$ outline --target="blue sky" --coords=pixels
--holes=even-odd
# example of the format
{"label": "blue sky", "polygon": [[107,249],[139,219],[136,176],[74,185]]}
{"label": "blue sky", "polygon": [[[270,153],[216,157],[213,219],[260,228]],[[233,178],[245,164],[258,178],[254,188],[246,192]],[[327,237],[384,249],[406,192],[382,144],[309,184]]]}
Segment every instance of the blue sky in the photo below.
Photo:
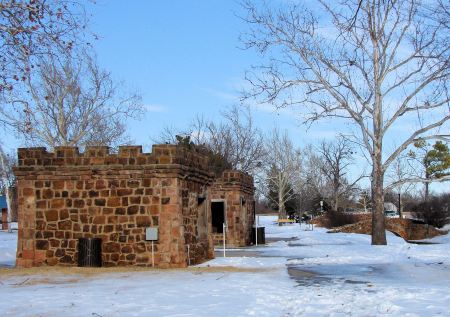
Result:
{"label": "blue sky", "polygon": [[[135,88],[141,92],[147,112],[142,121],[130,123],[130,136],[139,144],[148,144],[166,125],[182,129],[199,113],[210,119],[217,118],[221,112],[238,102],[241,90],[245,84],[244,77],[245,71],[260,58],[251,50],[244,50],[239,39],[240,33],[246,30],[246,24],[238,17],[245,15],[238,1],[201,1],[131,1],[125,6],[119,1],[101,2],[96,5],[92,18],[94,31],[98,33],[101,39],[95,44],[100,64],[112,72],[115,78],[126,81],[128,87]],[[269,130],[275,126],[288,129],[296,143],[301,146],[306,136],[304,129],[289,111],[278,112],[270,108],[259,108],[254,112],[256,121],[260,127]],[[320,128],[316,133],[326,136],[335,134],[331,131],[323,132]]]}
{"label": "blue sky", "polygon": [[98,61],[113,73],[116,78],[125,80],[130,87],[137,88],[141,93],[148,110],[145,118],[139,123],[134,123],[130,134],[138,143],[149,142],[149,137],[158,133],[166,125],[182,128],[198,113],[212,118],[233,103],[243,74],[255,57],[252,52],[239,49],[238,36],[245,26],[237,16],[240,7],[235,1],[130,1],[125,8],[120,1],[111,1],[98,4],[92,19],[94,30],[100,34],[101,39],[97,44]]}
{"label": "blue sky", "polygon": [[[220,112],[238,102],[240,91],[245,84],[244,75],[252,64],[258,64],[260,57],[252,50],[243,50],[239,38],[240,33],[246,31],[248,27],[238,16],[244,16],[244,12],[237,0],[222,0],[156,1],[135,0],[126,2],[101,0],[87,8],[91,13],[91,28],[100,38],[94,45],[100,65],[111,72],[115,79],[124,81],[128,89],[140,91],[147,111],[141,121],[130,121],[128,125],[128,134],[133,139],[135,144],[142,144],[148,152],[153,140],[165,126],[170,126],[180,129],[186,128],[191,120],[198,114],[210,119],[219,119]],[[297,146],[302,147],[309,143],[317,142],[324,138],[331,139],[340,132],[344,132],[351,127],[335,119],[321,122],[307,130],[305,126],[301,126],[298,113],[292,110],[283,110],[278,112],[268,107],[259,107],[254,109],[255,123],[268,134],[274,126],[286,129]],[[10,149],[21,145],[19,140],[10,140]]]}

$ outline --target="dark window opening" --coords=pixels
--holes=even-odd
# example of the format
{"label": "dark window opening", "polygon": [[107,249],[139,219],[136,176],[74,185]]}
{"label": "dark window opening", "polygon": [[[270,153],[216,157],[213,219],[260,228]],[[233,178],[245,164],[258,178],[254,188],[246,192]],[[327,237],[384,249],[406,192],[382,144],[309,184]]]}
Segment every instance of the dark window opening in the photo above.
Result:
{"label": "dark window opening", "polygon": [[215,233],[223,233],[223,224],[225,221],[225,209],[224,202],[212,202],[211,204],[212,224],[212,231]]}

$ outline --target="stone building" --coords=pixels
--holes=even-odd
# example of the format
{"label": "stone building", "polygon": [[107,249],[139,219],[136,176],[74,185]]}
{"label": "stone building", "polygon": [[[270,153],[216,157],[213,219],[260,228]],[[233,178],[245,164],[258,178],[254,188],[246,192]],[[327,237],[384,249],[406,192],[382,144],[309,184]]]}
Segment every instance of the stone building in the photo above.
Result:
{"label": "stone building", "polygon": [[211,188],[211,218],[213,239],[215,245],[223,245],[223,223],[226,223],[225,236],[226,245],[236,247],[249,245],[251,242],[251,234],[254,221],[255,213],[254,188],[253,179],[250,175],[237,171],[225,171],[220,178],[216,180]]}
{"label": "stone building", "polygon": [[[116,154],[110,154],[107,147],[87,147],[84,153],[79,153],[76,147],[57,147],[54,153],[49,153],[43,148],[18,149],[18,166],[14,169],[17,178],[19,231],[18,236],[17,265],[25,267],[44,265],[76,265],[78,254],[77,247],[79,238],[102,238],[102,261],[104,266],[124,266],[129,265],[167,267],[183,267],[214,257],[211,210],[211,199],[226,199],[227,217],[230,233],[236,243],[242,245],[242,241],[249,242],[247,230],[241,225],[250,226],[252,212],[245,205],[254,198],[250,196],[252,185],[249,176],[239,173],[226,172],[211,189],[215,177],[208,170],[208,159],[199,153],[180,146],[170,145],[154,145],[151,153],[142,153],[141,146],[122,146]],[[154,228],[159,232],[152,252],[152,243],[146,240],[146,228]],[[243,218],[238,215],[239,210],[246,213]],[[226,194],[227,190],[237,192]]]}

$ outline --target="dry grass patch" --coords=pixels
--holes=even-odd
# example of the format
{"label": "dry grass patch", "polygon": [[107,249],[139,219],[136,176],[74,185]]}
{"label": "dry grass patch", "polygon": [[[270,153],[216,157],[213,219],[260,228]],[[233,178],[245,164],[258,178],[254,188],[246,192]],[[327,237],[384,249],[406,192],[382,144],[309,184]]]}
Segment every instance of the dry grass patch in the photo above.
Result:
{"label": "dry grass patch", "polygon": [[55,266],[51,267],[17,268],[0,268],[0,284],[6,284],[17,287],[44,284],[65,284],[76,283],[88,277],[99,277],[112,274],[122,274],[119,276],[115,276],[112,278],[128,278],[132,273],[150,272],[158,274],[163,274],[175,272],[183,272],[195,274],[222,273],[254,273],[267,272],[273,270],[273,268],[248,268],[228,266],[214,266],[194,267],[170,269],[160,269],[144,267],[125,267],[91,268],[69,267],[62,267]]}

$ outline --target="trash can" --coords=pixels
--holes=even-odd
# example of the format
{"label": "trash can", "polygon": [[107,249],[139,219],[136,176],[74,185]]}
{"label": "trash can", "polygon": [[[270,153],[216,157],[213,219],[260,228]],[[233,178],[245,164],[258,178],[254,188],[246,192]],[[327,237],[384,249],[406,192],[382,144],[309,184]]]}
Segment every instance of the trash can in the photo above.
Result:
{"label": "trash can", "polygon": [[78,238],[78,267],[102,267],[102,259],[101,248],[102,238]]}
{"label": "trash can", "polygon": [[[257,230],[257,240],[258,244],[265,244],[265,227],[258,227]],[[253,244],[256,244],[256,234],[255,236],[256,229],[254,226],[252,229],[252,240]]]}

